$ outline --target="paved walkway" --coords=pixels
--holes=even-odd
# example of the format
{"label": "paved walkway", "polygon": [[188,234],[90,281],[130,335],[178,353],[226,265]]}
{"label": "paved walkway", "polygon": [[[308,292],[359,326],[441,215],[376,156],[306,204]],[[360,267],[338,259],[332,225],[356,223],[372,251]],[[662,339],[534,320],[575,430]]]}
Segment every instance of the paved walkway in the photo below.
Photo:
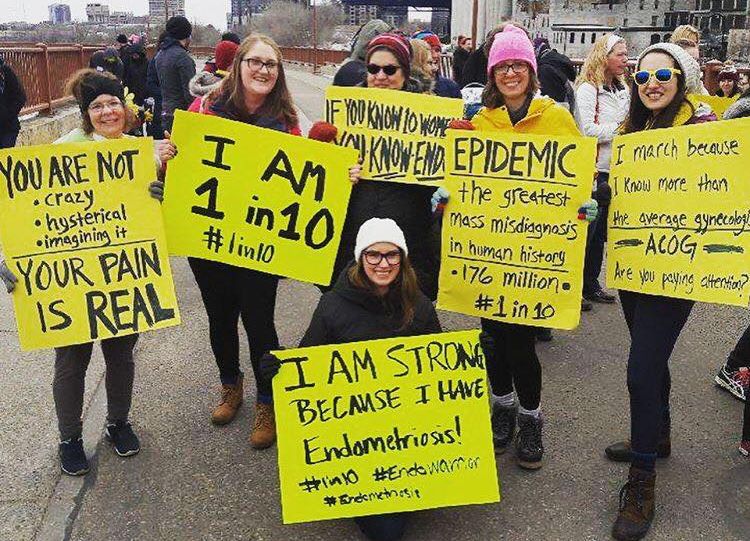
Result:
{"label": "paved walkway", "polygon": [[[4,421],[0,426],[0,540],[61,539],[92,540],[213,540],[362,539],[351,521],[331,521],[290,526],[281,525],[275,449],[254,453],[247,443],[253,415],[246,405],[235,422],[224,428],[212,427],[208,416],[220,389],[207,338],[207,323],[198,292],[184,258],[175,258],[172,263],[184,324],[180,327],[142,335],[138,348],[133,417],[144,451],[128,460],[117,457],[100,437],[104,417],[103,368],[98,347],[88,375],[85,438],[94,469],[84,480],[60,477],[56,456],[57,438],[51,392],[52,356],[49,351],[22,353],[19,349],[9,296],[0,295],[0,406]],[[574,332],[557,332],[552,343],[539,346],[545,380],[543,396],[547,464],[535,474],[518,470],[511,452],[497,459],[504,499],[500,504],[417,512],[408,532],[408,540],[607,540],[626,466],[608,462],[601,451],[606,444],[626,434],[628,423],[624,362],[629,342],[619,306],[597,306]],[[658,514],[649,540],[720,539],[724,541],[746,540],[750,531],[750,464],[735,451],[741,422],[741,405],[711,384],[712,375],[750,319],[746,310],[712,305],[697,305],[672,357],[674,442],[672,458],[658,463]],[[280,285],[277,318],[282,345],[295,347],[306,327],[319,295],[314,287],[285,279]],[[325,78],[290,70],[287,75],[297,103],[310,119],[322,118]],[[478,323],[471,318],[441,312],[445,330],[472,328]],[[251,376],[246,391],[247,404],[254,403]],[[247,347],[240,356],[249,372]]]}

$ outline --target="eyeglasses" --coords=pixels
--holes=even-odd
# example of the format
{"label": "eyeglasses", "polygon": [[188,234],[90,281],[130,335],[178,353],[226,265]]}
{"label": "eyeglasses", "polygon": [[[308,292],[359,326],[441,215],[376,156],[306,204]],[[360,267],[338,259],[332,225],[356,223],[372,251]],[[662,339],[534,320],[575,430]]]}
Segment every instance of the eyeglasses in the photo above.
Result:
{"label": "eyeglasses", "polygon": [[371,265],[379,265],[384,258],[389,265],[394,266],[399,265],[401,261],[401,254],[400,250],[396,250],[385,253],[373,250],[364,251],[364,258],[367,263]]}
{"label": "eyeglasses", "polygon": [[494,67],[495,71],[503,74],[507,74],[511,71],[516,74],[520,74],[528,72],[529,66],[524,62],[515,62],[508,64],[500,64]]}
{"label": "eyeglasses", "polygon": [[676,76],[674,75],[682,74],[681,70],[673,68],[662,68],[655,70],[640,70],[634,74],[634,80],[638,86],[643,86],[649,83],[652,77],[656,79],[657,82],[663,84],[668,83]]}
{"label": "eyeglasses", "polygon": [[251,57],[241,60],[246,63],[249,69],[253,71],[260,71],[264,66],[269,74],[277,71],[279,64],[278,62],[271,60],[267,62],[257,58]]}
{"label": "eyeglasses", "polygon": [[111,110],[117,110],[123,107],[123,103],[119,100],[112,100],[105,103],[97,103],[91,104],[88,108],[89,111],[96,114],[101,114],[107,107]]}
{"label": "eyeglasses", "polygon": [[368,73],[374,75],[378,74],[382,69],[386,76],[391,76],[395,74],[400,68],[400,66],[394,65],[388,65],[382,66],[375,64],[368,64],[367,69]]}

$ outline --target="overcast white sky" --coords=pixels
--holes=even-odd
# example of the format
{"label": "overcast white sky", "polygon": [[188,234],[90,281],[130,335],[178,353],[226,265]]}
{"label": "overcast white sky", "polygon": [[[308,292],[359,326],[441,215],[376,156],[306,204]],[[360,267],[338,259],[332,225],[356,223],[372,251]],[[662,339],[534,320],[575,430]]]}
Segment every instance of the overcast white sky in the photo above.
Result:
{"label": "overcast white sky", "polygon": [[[70,5],[72,18],[84,21],[86,20],[85,9],[86,4],[94,0],[0,0],[0,22],[23,21],[34,23],[48,20],[48,5],[55,3],[63,3]],[[222,29],[226,27],[226,14],[230,9],[230,0],[185,0],[186,15],[191,21],[195,20],[203,24],[212,24],[216,27]],[[144,15],[148,13],[148,0],[95,0],[109,5],[111,11],[131,11],[136,15]]]}

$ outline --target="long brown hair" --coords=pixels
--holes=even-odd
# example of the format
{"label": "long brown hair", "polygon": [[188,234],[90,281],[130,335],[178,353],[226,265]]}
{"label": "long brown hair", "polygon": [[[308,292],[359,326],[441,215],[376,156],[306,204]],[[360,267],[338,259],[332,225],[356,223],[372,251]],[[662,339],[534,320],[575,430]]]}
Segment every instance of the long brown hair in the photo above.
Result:
{"label": "long brown hair", "polygon": [[[400,331],[407,328],[414,320],[418,295],[420,290],[417,277],[408,257],[401,251],[400,272],[390,287],[384,300],[387,307],[396,311],[400,309],[402,315]],[[348,275],[349,281],[356,288],[377,296],[376,287],[366,275],[363,261],[364,255],[361,255],[357,262],[349,268]]]}
{"label": "long brown hair", "polygon": [[[638,91],[638,86],[634,80],[631,84],[631,95],[629,111],[622,130],[624,134],[650,129],[667,128],[672,126],[683,104],[687,103],[694,112],[695,108],[686,97],[686,82],[683,73],[676,74],[678,87],[675,96],[668,106],[655,115],[643,104]],[[677,62],[668,52],[660,50],[656,52],[668,55],[672,61],[673,67],[677,67]],[[639,61],[636,71],[641,66]]]}
{"label": "long brown hair", "polygon": [[243,59],[250,49],[258,43],[266,44],[274,50],[278,64],[278,76],[273,89],[266,97],[260,110],[255,112],[275,119],[282,120],[290,127],[297,127],[298,119],[286,81],[281,50],[273,39],[263,34],[251,34],[244,39],[237,49],[229,74],[223,81],[220,87],[211,94],[210,99],[224,101],[228,109],[242,120],[250,119],[251,112],[247,110],[244,99],[244,89],[241,72]]}

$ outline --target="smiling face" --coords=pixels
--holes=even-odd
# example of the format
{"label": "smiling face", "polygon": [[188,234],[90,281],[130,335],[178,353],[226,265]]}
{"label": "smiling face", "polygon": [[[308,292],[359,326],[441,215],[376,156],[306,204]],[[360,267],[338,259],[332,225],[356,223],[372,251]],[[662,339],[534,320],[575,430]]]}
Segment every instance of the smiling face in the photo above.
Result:
{"label": "smiling face", "polygon": [[242,58],[241,67],[241,77],[243,88],[246,94],[265,97],[273,90],[278,78],[278,68],[280,60],[272,47],[265,43],[258,41],[252,46]]}
{"label": "smiling face", "polygon": [[[388,242],[379,242],[368,247],[363,251],[362,260],[362,264],[367,277],[381,293],[385,293],[398,276],[400,271],[401,252],[397,246]],[[379,258],[379,262],[375,263]]]}
{"label": "smiling face", "polygon": [[396,67],[395,73],[388,75],[381,69],[374,74],[368,71],[367,76],[367,86],[374,88],[382,88],[399,90],[403,88],[405,81],[405,76],[395,56],[391,52],[381,49],[373,52],[369,59],[368,66],[377,66],[381,68],[391,66]]}
{"label": "smiling face", "polygon": [[88,114],[95,133],[109,139],[121,137],[125,130],[126,120],[126,115],[124,106],[118,97],[107,94],[102,94],[90,103],[88,109]]}
{"label": "smiling face", "polygon": [[628,56],[626,42],[620,42],[615,45],[607,56],[607,62],[606,71],[613,77],[619,77],[623,75],[627,69]]}
{"label": "smiling face", "polygon": [[493,73],[494,81],[498,90],[503,96],[506,102],[514,102],[520,99],[525,99],[529,85],[530,77],[530,69],[528,63],[518,60],[509,60],[496,65],[493,69]]}
{"label": "smiling face", "polygon": [[723,79],[718,83],[725,96],[729,96],[733,92],[735,84],[733,80],[729,79]]}
{"label": "smiling face", "polygon": [[[676,75],[667,83],[662,83],[658,81],[652,76],[646,84],[638,87],[638,95],[643,105],[654,113],[660,112],[667,107],[671,103],[678,91],[678,79]],[[675,61],[667,54],[660,52],[652,52],[644,56],[640,63],[638,69],[652,71],[664,68],[676,68]]]}

